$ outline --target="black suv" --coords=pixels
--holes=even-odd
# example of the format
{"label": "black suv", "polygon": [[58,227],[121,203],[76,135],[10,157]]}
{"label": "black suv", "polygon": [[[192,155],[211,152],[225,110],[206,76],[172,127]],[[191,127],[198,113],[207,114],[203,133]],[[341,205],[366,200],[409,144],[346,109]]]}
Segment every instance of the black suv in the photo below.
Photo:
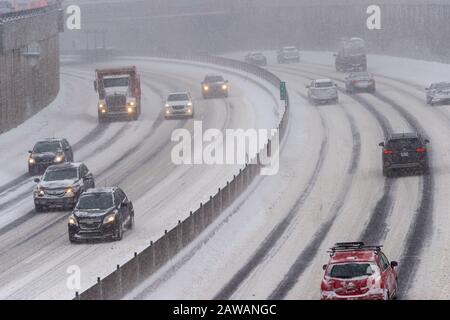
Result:
{"label": "black suv", "polygon": [[205,98],[228,97],[229,91],[229,86],[228,81],[224,79],[221,75],[217,75],[209,74],[211,75],[206,75],[204,79],[201,83],[202,94],[203,98]]}
{"label": "black suv", "polygon": [[69,143],[66,139],[53,138],[51,139],[47,139],[37,142],[32,150],[29,151],[28,166],[29,173],[32,175],[44,172],[49,165],[59,164],[67,162],[74,162],[74,157],[72,149]]}
{"label": "black suv", "polygon": [[46,208],[55,208],[72,209],[76,204],[78,199],[82,193],[90,188],[95,188],[95,183],[93,175],[84,163],[65,163],[67,164],[55,165],[48,167],[41,179],[37,178],[35,180],[37,185],[33,192],[35,208],[37,212],[42,212]]}
{"label": "black suv", "polygon": [[379,144],[383,149],[382,157],[383,165],[383,176],[392,176],[393,171],[396,170],[408,173],[415,173],[419,172],[425,175],[428,171],[428,161],[426,144],[430,143],[428,139],[423,139],[418,133],[405,133],[401,134],[393,134],[389,136],[386,142],[382,142]]}
{"label": "black suv", "polygon": [[78,241],[92,239],[110,239],[118,241],[122,239],[124,228],[128,229],[132,229],[134,225],[134,211],[133,204],[119,187],[103,188],[91,189],[82,194],[73,212],[69,218],[68,225],[69,240],[73,243]]}

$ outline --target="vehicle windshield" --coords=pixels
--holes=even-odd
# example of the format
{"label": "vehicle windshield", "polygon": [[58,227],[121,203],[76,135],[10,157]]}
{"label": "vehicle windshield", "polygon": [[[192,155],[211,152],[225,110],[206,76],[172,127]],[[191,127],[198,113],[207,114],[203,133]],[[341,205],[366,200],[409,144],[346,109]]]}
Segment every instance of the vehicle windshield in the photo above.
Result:
{"label": "vehicle windshield", "polygon": [[223,82],[224,80],[222,76],[209,76],[205,77],[205,82]]}
{"label": "vehicle windshield", "polygon": [[351,73],[349,74],[349,78],[354,79],[367,79],[371,78],[371,74],[370,74],[366,72],[354,72],[356,73]]}
{"label": "vehicle windshield", "polygon": [[286,52],[296,52],[298,51],[296,47],[286,47],[282,49]]}
{"label": "vehicle windshield", "polygon": [[333,278],[344,279],[349,279],[367,276],[372,274],[374,270],[371,263],[345,263],[341,264],[336,264],[332,266],[329,272],[328,276]]}
{"label": "vehicle windshield", "polygon": [[187,101],[189,100],[189,96],[188,95],[183,93],[184,94],[173,94],[169,95],[167,101]]}
{"label": "vehicle windshield", "polygon": [[40,142],[36,144],[33,150],[33,152],[38,153],[52,152],[56,152],[62,149],[61,146],[60,142],[56,141],[48,141],[44,142]]}
{"label": "vehicle windshield", "polygon": [[324,88],[333,87],[333,83],[331,82],[316,82],[315,85],[316,88]]}
{"label": "vehicle windshield", "polygon": [[422,146],[420,140],[417,138],[404,138],[402,139],[394,139],[389,141],[387,145],[387,148],[397,150],[401,150],[405,149],[409,150],[413,150]]}
{"label": "vehicle windshield", "polygon": [[78,170],[75,168],[65,168],[67,169],[55,170],[47,170],[44,175],[43,180],[48,182],[53,181],[69,180],[73,180],[78,179]]}
{"label": "vehicle windshield", "polygon": [[443,89],[450,89],[450,83],[446,83],[447,82],[443,83],[437,83],[432,85],[431,88],[434,89],[442,90]]}
{"label": "vehicle windshield", "polygon": [[79,200],[77,205],[77,209],[87,210],[92,209],[98,209],[102,210],[107,209],[113,207],[113,200],[112,193],[106,192],[102,192],[100,193],[94,193],[84,194]]}
{"label": "vehicle windshield", "polygon": [[127,77],[123,77],[125,78],[113,78],[105,79],[103,80],[104,88],[117,87],[128,87],[129,85],[129,78]]}

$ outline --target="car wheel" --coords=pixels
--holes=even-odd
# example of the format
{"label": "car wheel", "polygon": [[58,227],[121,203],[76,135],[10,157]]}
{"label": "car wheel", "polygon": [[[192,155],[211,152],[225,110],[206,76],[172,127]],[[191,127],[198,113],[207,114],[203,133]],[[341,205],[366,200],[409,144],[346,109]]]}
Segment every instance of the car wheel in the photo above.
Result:
{"label": "car wheel", "polygon": [[130,216],[130,220],[128,226],[127,226],[129,230],[132,230],[134,227],[134,212],[132,212],[132,214]]}
{"label": "car wheel", "polygon": [[115,231],[115,235],[114,237],[115,241],[121,241],[123,236],[123,227],[121,221],[119,221],[118,226]]}

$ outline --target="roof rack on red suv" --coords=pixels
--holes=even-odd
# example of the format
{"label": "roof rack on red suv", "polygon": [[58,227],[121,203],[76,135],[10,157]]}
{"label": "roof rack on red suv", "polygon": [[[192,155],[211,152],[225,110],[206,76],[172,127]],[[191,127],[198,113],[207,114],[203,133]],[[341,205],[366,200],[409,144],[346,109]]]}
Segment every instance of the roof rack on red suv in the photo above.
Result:
{"label": "roof rack on red suv", "polygon": [[328,252],[330,253],[330,256],[333,256],[335,252],[350,251],[365,251],[372,250],[376,252],[374,253],[377,253],[381,251],[382,245],[365,245],[364,242],[339,242],[334,245]]}

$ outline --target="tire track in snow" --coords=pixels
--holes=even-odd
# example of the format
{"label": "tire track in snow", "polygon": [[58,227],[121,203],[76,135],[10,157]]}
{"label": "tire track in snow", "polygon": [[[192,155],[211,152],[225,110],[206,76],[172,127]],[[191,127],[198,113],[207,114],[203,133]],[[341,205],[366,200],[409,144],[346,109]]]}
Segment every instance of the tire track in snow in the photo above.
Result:
{"label": "tire track in snow", "polygon": [[[328,136],[324,135],[319,152],[319,157],[313,172],[304,190],[298,198],[286,217],[281,222],[276,225],[264,240],[249,260],[214,297],[215,300],[222,300],[229,299],[240,286],[241,284],[265,258],[275,244],[288,228],[290,224],[295,217],[298,211],[303,205],[311,193],[314,187],[323,165],[327,153],[328,145]],[[325,125],[323,117],[321,115],[321,121],[324,134],[325,133]]]}

